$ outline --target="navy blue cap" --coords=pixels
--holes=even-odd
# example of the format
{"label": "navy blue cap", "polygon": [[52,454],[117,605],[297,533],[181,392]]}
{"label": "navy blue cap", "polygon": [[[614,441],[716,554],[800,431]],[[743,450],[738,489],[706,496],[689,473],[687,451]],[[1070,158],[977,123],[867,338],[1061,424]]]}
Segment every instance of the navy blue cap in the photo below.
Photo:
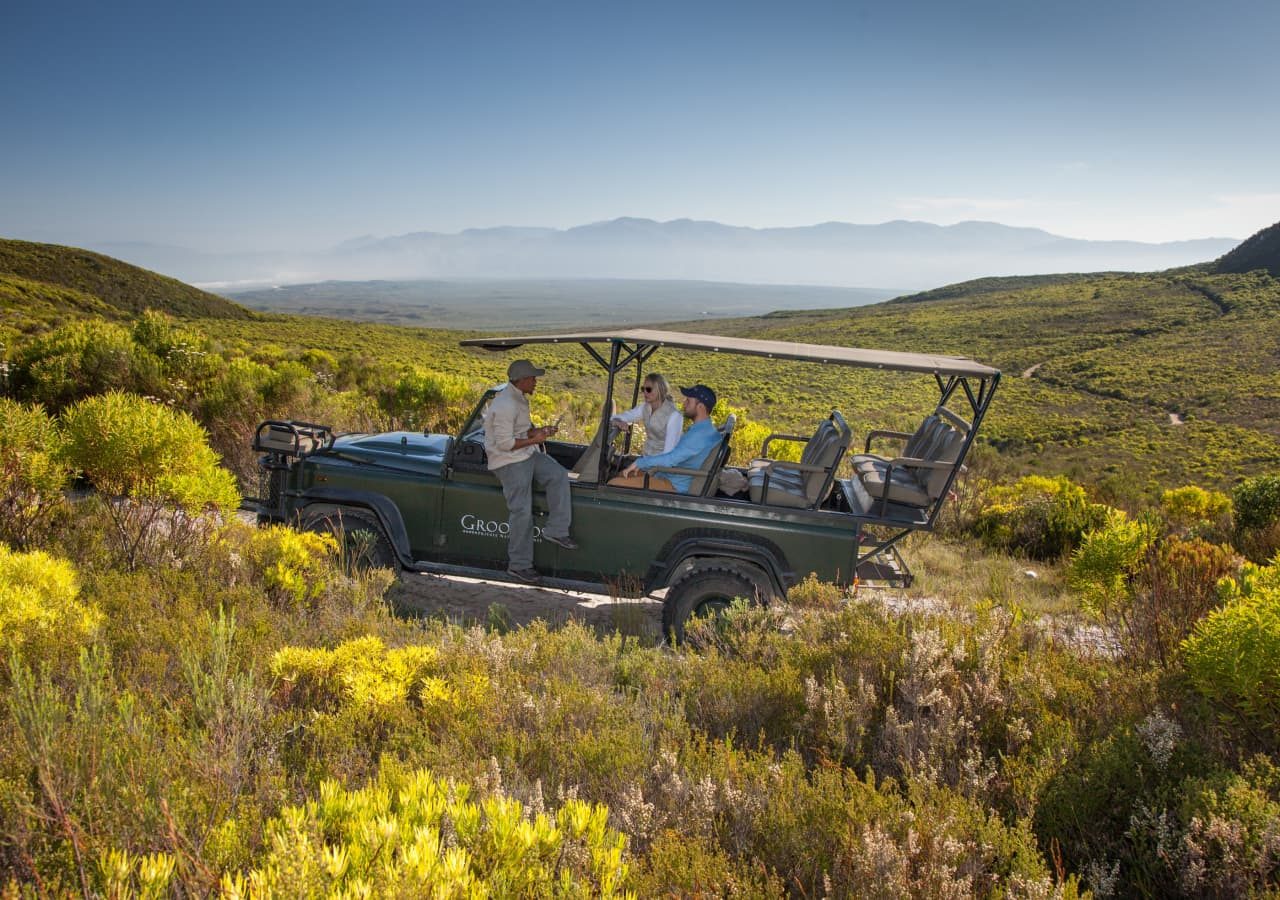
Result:
{"label": "navy blue cap", "polygon": [[704,404],[709,413],[713,410],[717,400],[715,392],[707,386],[702,384],[698,384],[688,388],[680,388],[681,393],[686,397],[690,397]]}

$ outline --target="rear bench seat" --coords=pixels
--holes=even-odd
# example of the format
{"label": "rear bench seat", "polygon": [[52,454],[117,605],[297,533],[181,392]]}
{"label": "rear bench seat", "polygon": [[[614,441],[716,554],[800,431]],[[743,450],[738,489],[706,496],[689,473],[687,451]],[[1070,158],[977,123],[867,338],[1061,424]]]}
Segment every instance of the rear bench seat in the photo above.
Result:
{"label": "rear bench seat", "polygon": [[[749,492],[752,502],[796,508],[816,508],[825,500],[834,482],[835,473],[851,442],[851,432],[842,415],[834,409],[829,418],[820,424],[812,437],[779,434],[769,435],[762,448],[764,458],[753,460],[748,473]],[[799,463],[767,458],[769,444],[775,440],[802,441],[806,445]]]}
{"label": "rear bench seat", "polygon": [[[935,413],[927,417],[913,434],[875,430],[868,435],[863,453],[852,456],[855,477],[869,499],[884,513],[889,502],[916,508],[928,508],[940,498],[963,450],[970,426],[964,419],[942,406]],[[888,458],[870,452],[872,440],[884,437],[906,440],[902,457]]]}

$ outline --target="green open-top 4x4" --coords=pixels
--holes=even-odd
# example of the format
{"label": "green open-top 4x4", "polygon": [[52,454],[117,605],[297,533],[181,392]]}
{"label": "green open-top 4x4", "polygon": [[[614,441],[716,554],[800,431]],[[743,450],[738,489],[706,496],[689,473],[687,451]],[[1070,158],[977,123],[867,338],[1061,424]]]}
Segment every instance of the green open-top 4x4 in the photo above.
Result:
{"label": "green open-top 4x4", "polygon": [[[535,536],[535,561],[545,586],[640,597],[665,588],[663,630],[679,639],[689,616],[711,613],[740,597],[767,603],[809,573],[845,587],[860,578],[907,586],[912,577],[896,546],[912,530],[931,530],[998,386],[999,371],[961,358],[647,330],[614,332],[472,339],[461,343],[499,352],[537,343],[578,344],[602,366],[608,378],[597,437],[591,445],[549,441],[545,449],[572,473],[573,534],[581,547],[572,553]],[[254,437],[263,473],[259,520],[293,522],[301,527],[333,530],[379,565],[505,581],[507,508],[499,482],[486,467],[481,414],[497,388],[484,393],[458,435],[400,432],[335,436],[326,426],[294,421],[264,421]],[[914,432],[873,431],[865,436],[861,453],[853,452],[851,431],[838,409],[815,425],[812,435],[771,435],[748,468],[725,469],[734,432],[731,419],[721,427],[723,438],[698,468],[667,471],[693,476],[690,494],[612,487],[606,482],[629,461],[609,427],[615,391],[631,369],[635,380],[626,393],[635,403],[647,360],[664,347],[916,373],[935,380],[939,398]],[[770,449],[783,440],[804,443],[799,462],[769,458]],[[883,456],[872,452],[878,441],[897,441],[896,451]],[[541,495],[534,495],[535,523],[547,514]]]}

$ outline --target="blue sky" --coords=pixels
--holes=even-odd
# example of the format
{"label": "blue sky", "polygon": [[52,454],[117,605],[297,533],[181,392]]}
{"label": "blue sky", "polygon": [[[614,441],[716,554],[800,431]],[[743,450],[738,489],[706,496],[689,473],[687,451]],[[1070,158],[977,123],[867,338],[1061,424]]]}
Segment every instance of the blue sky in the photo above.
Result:
{"label": "blue sky", "polygon": [[1071,237],[1160,241],[1214,236],[1241,237],[1280,219],[1280,1],[1111,2],[646,3],[472,0],[406,3],[120,3],[5,0],[0,19],[0,236],[64,242],[149,241],[212,251],[322,247],[358,235],[510,225],[565,227],[620,216],[709,219],[754,227],[908,218],[943,223],[979,219],[1044,228]]}

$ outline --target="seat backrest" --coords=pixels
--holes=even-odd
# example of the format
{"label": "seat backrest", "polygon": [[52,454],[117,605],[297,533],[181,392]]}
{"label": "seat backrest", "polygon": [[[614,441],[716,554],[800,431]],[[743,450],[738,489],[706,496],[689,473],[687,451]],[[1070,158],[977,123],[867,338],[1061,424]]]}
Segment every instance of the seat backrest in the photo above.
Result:
{"label": "seat backrest", "polygon": [[[955,428],[947,426],[936,446],[927,458],[934,462],[949,463],[956,463],[965,441],[965,435]],[[947,468],[920,470],[921,480],[931,501],[940,498],[953,469]]]}
{"label": "seat backrest", "polygon": [[829,419],[821,422],[811,439],[805,443],[799,462],[804,465],[819,465],[818,460],[827,454],[829,445],[837,439],[836,430]]}
{"label": "seat backrest", "polygon": [[698,467],[703,474],[691,477],[689,496],[702,496],[708,483],[708,479],[712,479],[714,492],[714,481],[728,457],[730,432],[722,431],[722,438],[708,452]]}
{"label": "seat backrest", "polygon": [[732,434],[736,426],[736,414],[730,413],[726,418],[724,423],[718,429],[722,435],[728,436]]}
{"label": "seat backrest", "polygon": [[937,454],[954,430],[944,421],[939,420],[934,422],[929,431],[917,445],[912,453],[904,454],[911,458],[929,460],[936,459]]}
{"label": "seat backrest", "polygon": [[902,454],[904,457],[917,458],[923,458],[921,448],[934,438],[937,433],[940,422],[939,416],[935,413],[926,417],[904,446]]}
{"label": "seat backrest", "polygon": [[832,474],[840,462],[848,448],[852,438],[851,430],[840,413],[833,410],[831,416],[819,429],[819,436],[811,444],[819,444],[819,449],[814,453],[812,461],[806,464],[821,467],[821,471],[805,473],[804,486],[805,497],[813,504],[825,499],[822,492],[833,482]]}

